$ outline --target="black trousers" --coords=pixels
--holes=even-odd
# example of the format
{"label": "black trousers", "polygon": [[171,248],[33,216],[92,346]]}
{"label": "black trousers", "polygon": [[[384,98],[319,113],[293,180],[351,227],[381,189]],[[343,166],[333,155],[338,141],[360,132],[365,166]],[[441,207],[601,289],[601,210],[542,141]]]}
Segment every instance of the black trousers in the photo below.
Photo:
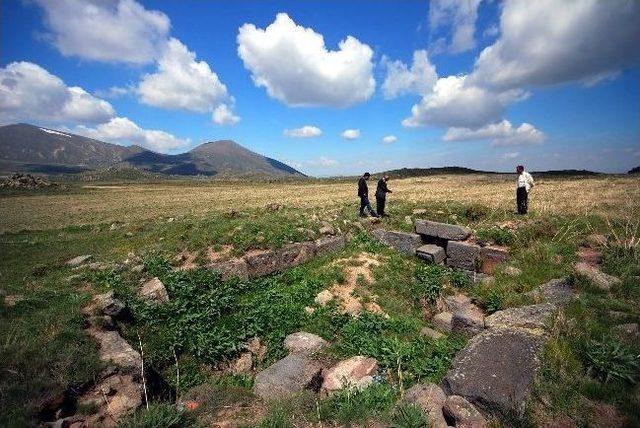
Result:
{"label": "black trousers", "polygon": [[516,197],[518,214],[527,214],[528,208],[528,192],[527,192],[525,187],[519,187],[517,188]]}
{"label": "black trousers", "polygon": [[386,197],[382,197],[376,196],[376,208],[377,214],[381,216],[385,215],[385,211]]}
{"label": "black trousers", "polygon": [[365,196],[360,196],[360,215],[364,215],[364,212],[366,208],[372,216],[377,216],[376,212],[372,208],[367,195],[363,195]]}

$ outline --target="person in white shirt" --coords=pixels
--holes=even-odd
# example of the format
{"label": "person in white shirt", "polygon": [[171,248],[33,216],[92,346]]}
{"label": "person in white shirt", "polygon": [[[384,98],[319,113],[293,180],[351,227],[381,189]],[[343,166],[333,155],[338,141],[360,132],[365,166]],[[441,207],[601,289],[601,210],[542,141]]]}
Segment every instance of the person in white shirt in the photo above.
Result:
{"label": "person in white shirt", "polygon": [[516,172],[518,173],[517,184],[516,198],[518,214],[522,215],[527,214],[528,208],[528,195],[531,190],[535,184],[533,179],[531,175],[526,171],[522,165],[517,165]]}

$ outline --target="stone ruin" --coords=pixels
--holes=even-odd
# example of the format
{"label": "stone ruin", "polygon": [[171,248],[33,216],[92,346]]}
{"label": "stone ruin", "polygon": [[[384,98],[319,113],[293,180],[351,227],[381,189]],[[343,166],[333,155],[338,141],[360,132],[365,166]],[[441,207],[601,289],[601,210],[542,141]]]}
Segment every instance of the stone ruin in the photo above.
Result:
{"label": "stone ruin", "polygon": [[28,174],[16,173],[6,179],[0,184],[0,188],[8,188],[31,189],[45,188],[46,187],[57,186],[57,184],[49,181],[41,177]]}

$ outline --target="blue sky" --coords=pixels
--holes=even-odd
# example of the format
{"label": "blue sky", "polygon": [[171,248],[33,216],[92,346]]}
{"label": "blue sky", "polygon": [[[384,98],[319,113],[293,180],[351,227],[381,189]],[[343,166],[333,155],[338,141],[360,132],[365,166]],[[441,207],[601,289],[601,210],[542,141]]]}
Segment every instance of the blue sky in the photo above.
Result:
{"label": "blue sky", "polygon": [[2,123],[27,122],[78,133],[120,144],[139,144],[161,152],[179,153],[207,141],[230,138],[257,152],[282,160],[309,174],[321,176],[351,174],[395,168],[458,165],[481,169],[510,170],[522,162],[531,170],[577,168],[620,173],[640,164],[639,108],[640,6],[635,0],[527,1],[515,0],[507,2],[473,0],[401,1],[153,1],[7,0],[2,2],[0,114]]}

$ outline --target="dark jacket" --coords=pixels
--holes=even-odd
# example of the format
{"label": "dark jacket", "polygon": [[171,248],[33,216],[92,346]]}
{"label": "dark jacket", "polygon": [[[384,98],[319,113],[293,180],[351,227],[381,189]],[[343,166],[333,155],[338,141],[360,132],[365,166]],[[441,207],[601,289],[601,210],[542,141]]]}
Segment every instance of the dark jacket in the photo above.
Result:
{"label": "dark jacket", "polygon": [[364,177],[361,177],[358,182],[358,196],[360,197],[367,196],[368,198],[368,186],[366,181]]}
{"label": "dark jacket", "polygon": [[375,194],[376,198],[380,198],[382,199],[386,198],[386,193],[392,193],[392,191],[388,189],[386,180],[380,179],[377,185],[377,189]]}

